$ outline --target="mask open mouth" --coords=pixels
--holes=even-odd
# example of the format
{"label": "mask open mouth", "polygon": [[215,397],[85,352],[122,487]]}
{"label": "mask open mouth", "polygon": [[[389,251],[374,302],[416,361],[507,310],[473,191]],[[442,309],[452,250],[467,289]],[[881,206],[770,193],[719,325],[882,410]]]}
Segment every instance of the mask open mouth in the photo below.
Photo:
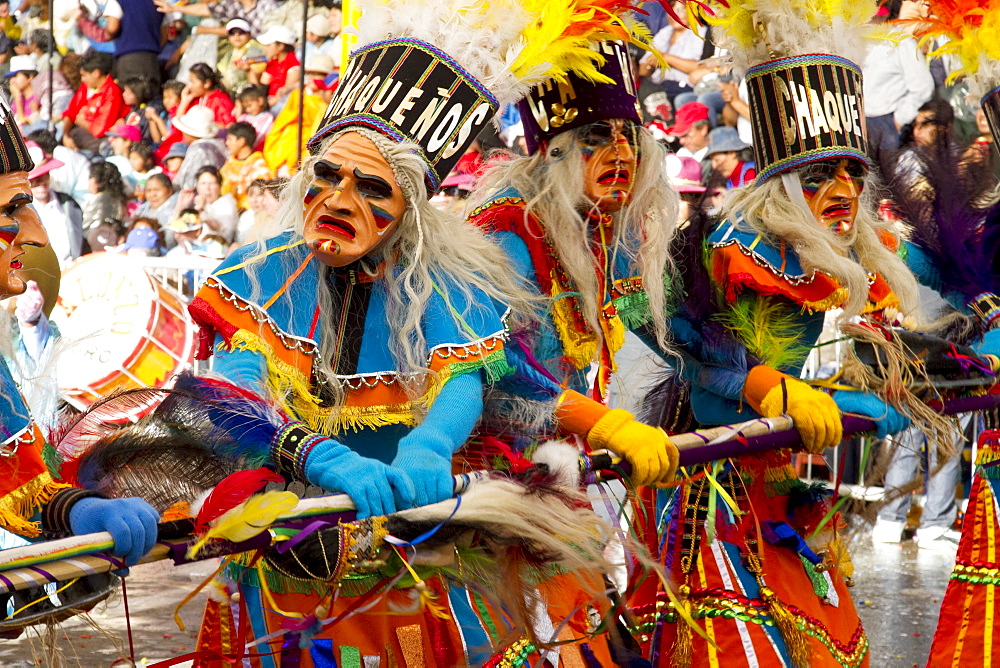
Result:
{"label": "mask open mouth", "polygon": [[601,174],[597,181],[598,184],[603,185],[628,185],[630,175],[628,170],[611,169]]}
{"label": "mask open mouth", "polygon": [[823,210],[822,215],[825,218],[829,218],[845,216],[851,216],[851,206],[844,202],[836,202],[828,206]]}
{"label": "mask open mouth", "polygon": [[329,216],[322,216],[316,224],[316,228],[329,231],[342,236],[353,241],[356,237],[356,231],[354,227],[345,221]]}
{"label": "mask open mouth", "polygon": [[23,268],[23,265],[21,261],[17,260],[10,262],[10,268],[14,270],[19,270]]}

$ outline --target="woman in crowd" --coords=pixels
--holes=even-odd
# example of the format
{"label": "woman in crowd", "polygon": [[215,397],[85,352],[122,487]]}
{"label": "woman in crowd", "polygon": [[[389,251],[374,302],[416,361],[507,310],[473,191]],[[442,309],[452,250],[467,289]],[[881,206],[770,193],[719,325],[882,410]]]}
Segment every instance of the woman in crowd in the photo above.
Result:
{"label": "woman in crowd", "polygon": [[223,238],[227,244],[233,240],[238,223],[238,211],[236,201],[232,195],[221,193],[222,178],[217,168],[210,166],[205,166],[198,170],[196,177],[196,189],[192,192],[182,192],[178,198],[176,209],[178,217],[183,210],[192,209],[199,211],[201,222],[213,232]]}
{"label": "woman in crowd", "polygon": [[[152,175],[147,181],[145,189],[145,202],[135,211],[134,218],[143,217],[153,218],[158,221],[160,229],[165,229],[174,218],[178,195],[174,193],[173,186],[169,177],[162,173]],[[165,239],[168,248],[172,246],[172,238]],[[169,238],[173,235],[165,235]]]}
{"label": "woman in crowd", "polygon": [[103,250],[104,243],[95,245],[97,236],[92,243],[91,238],[99,227],[111,220],[120,221],[126,218],[128,202],[130,195],[118,170],[113,164],[103,161],[92,164],[88,186],[88,191],[92,196],[84,207],[83,225],[85,238],[93,251]]}

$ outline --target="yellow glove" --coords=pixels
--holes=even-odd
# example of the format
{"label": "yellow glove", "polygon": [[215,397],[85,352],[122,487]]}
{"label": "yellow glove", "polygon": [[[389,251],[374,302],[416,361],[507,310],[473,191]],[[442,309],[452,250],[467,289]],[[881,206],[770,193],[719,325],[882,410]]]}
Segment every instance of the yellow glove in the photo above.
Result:
{"label": "yellow glove", "polygon": [[829,447],[834,447],[839,444],[843,436],[841,412],[831,396],[787,375],[760,364],[751,370],[744,385],[744,396],[753,408],[764,417],[776,417],[786,412],[792,419],[807,450],[817,454]]}
{"label": "yellow glove", "polygon": [[622,456],[631,464],[632,470],[631,480],[636,486],[673,481],[678,462],[678,452],[663,430],[640,423],[627,411],[620,409],[613,409],[604,414],[588,432],[587,437],[592,447],[608,449]]}

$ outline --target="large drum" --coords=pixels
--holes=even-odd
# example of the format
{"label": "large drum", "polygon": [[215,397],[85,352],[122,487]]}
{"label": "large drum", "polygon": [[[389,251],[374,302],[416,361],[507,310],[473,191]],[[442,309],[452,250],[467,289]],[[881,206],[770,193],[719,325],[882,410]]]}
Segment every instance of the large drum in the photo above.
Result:
{"label": "large drum", "polygon": [[[194,344],[194,325],[181,298],[171,290],[152,279],[137,259],[115,253],[97,253],[82,257],[63,272],[58,302],[52,317],[68,347],[58,359],[57,370],[60,392],[66,401],[81,410],[117,390],[145,387],[165,387],[177,373],[193,364]],[[134,419],[151,409],[155,402],[140,403],[111,418]]]}

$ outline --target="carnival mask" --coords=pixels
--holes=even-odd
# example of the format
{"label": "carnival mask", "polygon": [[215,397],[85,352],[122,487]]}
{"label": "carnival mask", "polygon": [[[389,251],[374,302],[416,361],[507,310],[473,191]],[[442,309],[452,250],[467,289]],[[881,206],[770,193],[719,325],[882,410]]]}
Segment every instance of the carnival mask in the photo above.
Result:
{"label": "carnival mask", "polygon": [[577,144],[584,159],[584,194],[603,212],[612,214],[628,203],[634,183],[638,161],[638,140],[637,127],[629,121],[616,119],[592,123],[577,130]]}
{"label": "carnival mask", "polygon": [[865,167],[857,160],[840,159],[813,163],[801,169],[798,174],[803,194],[815,219],[822,225],[837,234],[846,234],[853,230],[859,207],[859,198],[864,187]]}
{"label": "carnival mask", "polygon": [[312,251],[321,262],[332,267],[344,267],[368,255],[394,233],[399,220],[406,210],[407,203],[391,168],[372,141],[359,133],[349,132],[334,141],[314,166],[314,176],[305,196],[305,221],[303,236]]}
{"label": "carnival mask", "polygon": [[35,211],[29,206],[32,201],[31,191],[26,171],[0,174],[0,258],[4,271],[0,279],[0,298],[18,295],[24,292],[27,280],[21,272],[25,269],[20,259],[24,254],[26,246],[45,246],[48,242],[47,236]]}

